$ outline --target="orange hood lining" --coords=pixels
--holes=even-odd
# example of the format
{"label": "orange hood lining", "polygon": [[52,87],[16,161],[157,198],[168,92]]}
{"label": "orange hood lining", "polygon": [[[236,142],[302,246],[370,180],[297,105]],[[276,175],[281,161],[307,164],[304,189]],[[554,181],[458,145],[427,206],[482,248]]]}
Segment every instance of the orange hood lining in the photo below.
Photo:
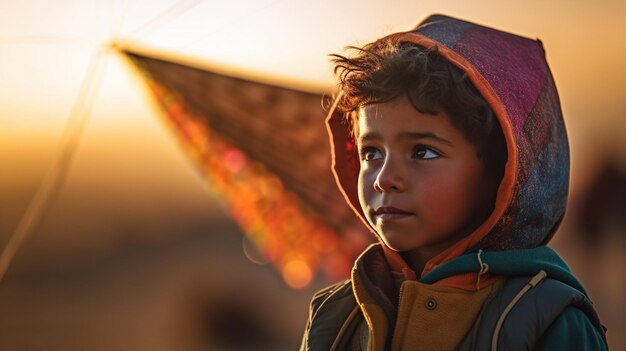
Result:
{"label": "orange hood lining", "polygon": [[[454,258],[462,255],[486,236],[504,214],[512,199],[518,170],[518,150],[509,116],[506,108],[485,77],[469,62],[463,57],[445,45],[423,35],[413,32],[403,32],[390,35],[400,42],[411,42],[426,48],[437,47],[440,55],[450,62],[464,71],[477,89],[489,104],[501,126],[506,141],[508,157],[503,177],[498,189],[494,210],[488,218],[473,232],[463,239],[431,259],[425,266],[421,276],[440,265]],[[376,233],[366,220],[358,203],[353,203],[340,182],[340,176],[337,172],[335,149],[331,120],[341,95],[340,93],[336,98],[326,118],[326,123],[330,136],[332,155],[332,171],[342,193],[350,206],[372,232]],[[404,272],[405,278],[413,280],[417,278],[415,274],[398,253],[385,246],[379,238],[383,246],[385,255],[393,271]],[[451,282],[451,277],[445,280],[456,285],[461,282]]]}

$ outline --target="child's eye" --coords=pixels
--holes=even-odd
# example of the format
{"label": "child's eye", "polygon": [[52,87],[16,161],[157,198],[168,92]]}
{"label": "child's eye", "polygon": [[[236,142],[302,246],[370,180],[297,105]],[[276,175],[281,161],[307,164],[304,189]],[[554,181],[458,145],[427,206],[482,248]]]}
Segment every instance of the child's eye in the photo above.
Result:
{"label": "child's eye", "polygon": [[376,148],[370,147],[365,147],[360,151],[361,160],[365,161],[369,161],[379,159],[383,158],[382,157],[382,153],[378,150]]}
{"label": "child's eye", "polygon": [[430,148],[425,146],[416,146],[414,150],[413,156],[416,158],[425,160],[429,160],[439,158],[441,155],[437,152]]}

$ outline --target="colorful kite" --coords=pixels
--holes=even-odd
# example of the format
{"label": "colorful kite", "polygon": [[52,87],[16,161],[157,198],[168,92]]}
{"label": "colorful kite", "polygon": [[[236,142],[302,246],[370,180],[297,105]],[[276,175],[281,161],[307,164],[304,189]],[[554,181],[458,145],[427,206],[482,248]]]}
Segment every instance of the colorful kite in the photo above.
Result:
{"label": "colorful kite", "polygon": [[288,285],[294,288],[306,287],[318,271],[323,271],[330,281],[347,277],[354,258],[373,238],[356,218],[338,190],[330,170],[330,147],[324,123],[325,114],[321,104],[322,95],[235,78],[180,64],[125,51],[126,55],[138,70],[165,116],[165,120],[178,137],[187,154],[209,183],[209,187],[250,240],[281,274]]}

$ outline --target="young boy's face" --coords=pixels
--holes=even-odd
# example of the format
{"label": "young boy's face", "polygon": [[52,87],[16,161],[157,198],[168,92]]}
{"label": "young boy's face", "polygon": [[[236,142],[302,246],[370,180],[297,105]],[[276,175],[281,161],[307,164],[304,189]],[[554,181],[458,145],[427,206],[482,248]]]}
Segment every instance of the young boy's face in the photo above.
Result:
{"label": "young boy's face", "polygon": [[478,158],[476,147],[465,138],[461,131],[454,126],[445,112],[440,110],[437,116],[421,113],[413,108],[405,95],[389,102],[366,106],[359,111],[357,144],[361,160],[358,184],[360,204],[368,222],[373,226],[386,245],[396,251],[410,251],[419,249],[422,254],[434,256],[468,234],[486,219],[493,206],[492,197],[494,185],[489,183],[482,160]]}

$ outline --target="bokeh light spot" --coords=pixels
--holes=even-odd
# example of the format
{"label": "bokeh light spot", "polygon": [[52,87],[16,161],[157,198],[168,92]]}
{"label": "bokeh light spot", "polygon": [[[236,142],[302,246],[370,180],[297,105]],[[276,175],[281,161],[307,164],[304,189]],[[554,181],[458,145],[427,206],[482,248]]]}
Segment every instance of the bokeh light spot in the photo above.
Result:
{"label": "bokeh light spot", "polygon": [[292,288],[296,289],[300,289],[305,287],[309,285],[312,279],[312,273],[311,269],[307,263],[301,260],[292,260],[285,265],[282,270],[283,277],[286,283]]}

